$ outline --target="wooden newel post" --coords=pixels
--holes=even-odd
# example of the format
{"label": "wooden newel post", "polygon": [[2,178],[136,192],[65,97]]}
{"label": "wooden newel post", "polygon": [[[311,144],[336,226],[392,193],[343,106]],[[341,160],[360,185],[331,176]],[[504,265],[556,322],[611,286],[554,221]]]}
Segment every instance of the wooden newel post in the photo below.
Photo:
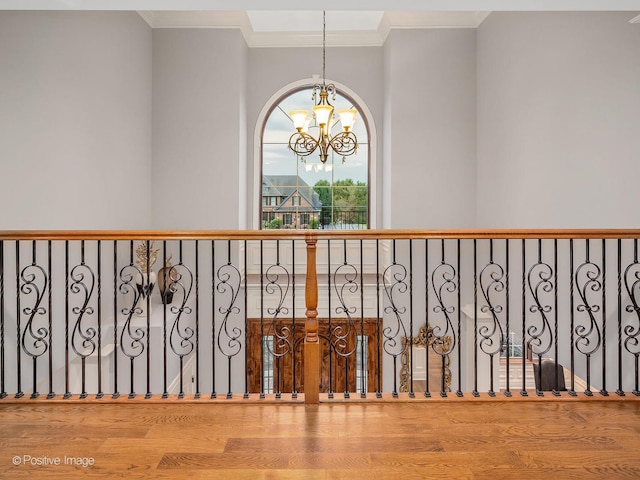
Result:
{"label": "wooden newel post", "polygon": [[307,263],[305,293],[306,313],[304,350],[304,382],[305,404],[319,404],[320,374],[320,346],[318,332],[317,307],[318,303],[318,286],[316,266],[316,253],[317,237],[310,233],[305,238],[307,249]]}

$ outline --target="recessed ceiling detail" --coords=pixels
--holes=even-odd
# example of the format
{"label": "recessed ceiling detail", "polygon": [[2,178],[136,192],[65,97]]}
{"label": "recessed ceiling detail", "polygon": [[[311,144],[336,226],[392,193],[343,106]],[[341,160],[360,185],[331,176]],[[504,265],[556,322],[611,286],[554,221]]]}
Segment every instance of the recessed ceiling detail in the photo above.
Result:
{"label": "recessed ceiling detail", "polygon": [[[295,46],[304,47],[320,45],[322,26],[322,11],[237,11],[231,12],[209,11],[140,11],[139,13],[152,28],[240,28],[249,47],[288,47]],[[384,12],[332,11],[327,13],[327,46],[382,46],[390,30],[396,28],[477,28],[490,12],[431,12],[427,11],[405,12],[390,11]]]}

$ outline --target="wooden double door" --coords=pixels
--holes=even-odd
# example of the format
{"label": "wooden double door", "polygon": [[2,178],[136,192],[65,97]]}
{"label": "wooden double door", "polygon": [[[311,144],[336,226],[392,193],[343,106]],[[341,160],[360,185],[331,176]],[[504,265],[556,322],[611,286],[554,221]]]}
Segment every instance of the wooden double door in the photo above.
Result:
{"label": "wooden double door", "polygon": [[[321,353],[320,392],[326,393],[335,392],[361,393],[363,386],[366,392],[375,392],[381,375],[380,348],[378,344],[378,320],[374,318],[342,319],[319,319],[319,330]],[[304,331],[305,319],[248,319],[247,358],[248,385],[250,393],[277,393],[304,392]]]}

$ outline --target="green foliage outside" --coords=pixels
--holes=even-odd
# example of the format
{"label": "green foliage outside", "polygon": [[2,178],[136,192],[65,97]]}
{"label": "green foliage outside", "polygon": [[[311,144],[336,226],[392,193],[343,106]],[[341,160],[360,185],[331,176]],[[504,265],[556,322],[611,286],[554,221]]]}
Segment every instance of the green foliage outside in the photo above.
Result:
{"label": "green foliage outside", "polygon": [[318,194],[322,205],[322,209],[320,215],[320,224],[327,225],[338,223],[348,223],[353,224],[366,225],[367,221],[368,190],[365,182],[358,181],[348,178],[334,182],[332,191],[329,181],[325,180],[320,180],[314,185],[314,189]]}
{"label": "green foliage outside", "polygon": [[273,220],[266,222],[263,223],[263,228],[268,229],[280,229],[282,226],[282,219],[280,218],[274,218]]}

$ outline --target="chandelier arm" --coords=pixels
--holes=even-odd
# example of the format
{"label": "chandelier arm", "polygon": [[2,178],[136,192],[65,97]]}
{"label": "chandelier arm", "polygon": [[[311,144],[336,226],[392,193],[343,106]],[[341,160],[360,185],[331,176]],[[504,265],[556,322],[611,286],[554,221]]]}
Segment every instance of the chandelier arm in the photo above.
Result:
{"label": "chandelier arm", "polygon": [[338,154],[344,156],[349,156],[356,153],[358,145],[356,135],[352,132],[340,132],[334,136],[329,139],[328,143],[331,148]]}
{"label": "chandelier arm", "polygon": [[319,142],[310,135],[303,132],[296,132],[289,138],[289,148],[295,153],[299,156],[307,156],[313,153],[319,146]]}

